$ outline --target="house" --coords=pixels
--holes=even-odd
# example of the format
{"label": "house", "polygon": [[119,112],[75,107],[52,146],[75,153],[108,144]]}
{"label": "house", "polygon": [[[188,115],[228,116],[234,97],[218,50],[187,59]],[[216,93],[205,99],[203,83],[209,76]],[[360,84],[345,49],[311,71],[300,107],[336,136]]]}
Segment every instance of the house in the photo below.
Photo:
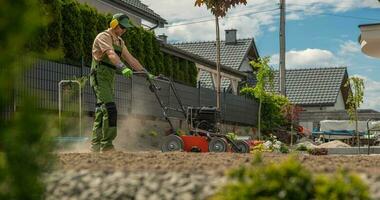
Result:
{"label": "house", "polygon": [[[302,107],[303,111],[300,113],[299,122],[302,126],[310,130],[314,128],[318,128],[320,120],[331,119],[338,120],[345,119],[349,119],[346,109],[348,108],[347,102],[348,96],[350,92],[350,88],[344,86],[348,79],[347,67],[332,67],[330,68],[320,68],[298,69],[290,69],[286,70],[286,94],[289,100],[294,104]],[[279,92],[279,86],[278,82],[279,76],[279,72],[275,70],[274,77],[274,90]]]}
{"label": "house", "polygon": [[[349,88],[344,86],[348,78],[347,67],[337,67],[335,68],[320,68],[298,69],[291,69],[286,70],[286,95],[292,103],[303,107],[305,111],[322,110],[328,111],[345,110],[347,107],[347,100],[349,92]],[[279,92],[279,71],[274,71],[274,90]]]}
{"label": "house", "polygon": [[[259,58],[259,55],[253,38],[243,39],[237,39],[237,29],[232,29],[230,30],[226,30],[226,37],[224,41],[221,41],[221,65],[234,70],[251,74],[252,70],[249,64],[250,61]],[[194,54],[216,63],[216,41],[209,41],[207,42],[195,42],[177,43],[171,44],[174,46],[187,52]],[[199,69],[198,80],[201,84],[201,86],[206,88],[215,89],[217,74],[216,70],[203,65],[197,62],[197,68]],[[242,81],[241,77],[236,76],[222,72],[221,75],[222,76],[221,85],[222,90],[229,89],[236,95],[238,92],[238,85],[240,81]]]}
{"label": "house", "polygon": [[84,3],[96,8],[99,12],[115,14],[116,13],[123,13],[129,16],[135,24],[141,26],[145,27],[149,29],[154,29],[158,27],[163,27],[168,22],[148,7],[148,6],[140,2],[140,0],[78,0],[79,2]]}
{"label": "house", "polygon": [[[216,62],[188,51],[182,49],[177,47],[174,45],[167,43],[167,36],[163,35],[159,35],[158,40],[160,44],[160,48],[162,52],[193,62],[196,64],[198,71],[198,79],[197,79],[199,82],[199,77],[201,72],[200,68],[205,69],[216,72]],[[240,71],[226,66],[222,64],[221,67],[221,74],[223,74],[225,78],[226,77],[230,77],[235,79],[238,81],[246,79],[247,75],[244,73]],[[210,87],[205,87],[204,83],[200,81],[201,87],[209,88]]]}
{"label": "house", "polygon": [[377,23],[373,24],[367,24],[359,25],[360,31],[361,29],[361,34],[359,37],[359,43],[361,44],[361,48],[362,52],[370,56],[380,58],[380,23]]}

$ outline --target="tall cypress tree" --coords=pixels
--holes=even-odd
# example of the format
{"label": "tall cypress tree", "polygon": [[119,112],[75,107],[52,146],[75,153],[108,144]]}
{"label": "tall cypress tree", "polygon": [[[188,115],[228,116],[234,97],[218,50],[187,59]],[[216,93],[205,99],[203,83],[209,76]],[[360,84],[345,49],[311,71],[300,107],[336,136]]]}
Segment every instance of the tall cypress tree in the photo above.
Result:
{"label": "tall cypress tree", "polygon": [[153,52],[154,52],[153,56],[154,64],[156,71],[156,75],[158,75],[162,73],[164,73],[164,59],[163,54],[160,49],[159,44],[155,36],[154,35],[150,38],[152,39]]}
{"label": "tall cypress tree", "polygon": [[146,69],[153,74],[156,74],[157,71],[154,64],[154,60],[153,58],[155,53],[153,49],[152,39],[153,35],[151,32],[147,31],[142,31],[141,34],[142,32],[144,46],[145,64]]}
{"label": "tall cypress tree", "polygon": [[98,21],[96,17],[93,16],[97,16],[97,11],[93,8],[89,7],[86,3],[86,5],[81,5],[79,6],[82,19],[83,30],[85,34],[83,34],[83,48],[84,56],[83,54],[85,64],[90,65],[92,58],[92,53],[91,55],[92,49],[92,45],[95,38],[98,33],[97,31],[97,27]]}
{"label": "tall cypress tree", "polygon": [[62,35],[64,48],[65,59],[71,63],[79,64],[83,55],[83,28],[80,11],[79,4],[75,1],[69,0],[65,0],[62,7],[62,31],[64,34]]}

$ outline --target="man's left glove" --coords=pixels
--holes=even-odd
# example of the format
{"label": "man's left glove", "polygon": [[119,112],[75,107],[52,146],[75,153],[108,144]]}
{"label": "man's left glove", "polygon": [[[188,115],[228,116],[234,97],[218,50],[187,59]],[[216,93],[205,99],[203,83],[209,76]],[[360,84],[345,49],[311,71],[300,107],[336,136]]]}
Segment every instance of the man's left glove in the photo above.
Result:
{"label": "man's left glove", "polygon": [[132,76],[133,72],[132,70],[127,67],[123,69],[122,72],[123,76],[127,78],[130,78]]}
{"label": "man's left glove", "polygon": [[147,78],[150,80],[152,80],[156,77],[154,75],[148,72],[147,73]]}

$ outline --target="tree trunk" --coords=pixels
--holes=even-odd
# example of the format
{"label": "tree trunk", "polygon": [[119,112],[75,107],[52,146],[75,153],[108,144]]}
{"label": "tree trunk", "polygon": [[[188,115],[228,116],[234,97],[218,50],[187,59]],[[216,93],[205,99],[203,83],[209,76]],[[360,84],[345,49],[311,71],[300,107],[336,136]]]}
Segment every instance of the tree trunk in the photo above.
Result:
{"label": "tree trunk", "polygon": [[359,153],[360,155],[360,138],[358,130],[358,113],[357,108],[356,106],[355,113],[355,131],[357,138]]}
{"label": "tree trunk", "polygon": [[262,104],[262,100],[260,97],[259,101],[258,116],[258,135],[260,141],[261,139],[261,110]]}
{"label": "tree trunk", "polygon": [[216,32],[216,57],[217,73],[216,88],[217,94],[216,101],[217,99],[216,105],[218,110],[220,111],[221,107],[220,104],[221,104],[220,100],[221,94],[221,84],[220,67],[220,37],[219,24],[219,20],[217,16],[215,16]]}

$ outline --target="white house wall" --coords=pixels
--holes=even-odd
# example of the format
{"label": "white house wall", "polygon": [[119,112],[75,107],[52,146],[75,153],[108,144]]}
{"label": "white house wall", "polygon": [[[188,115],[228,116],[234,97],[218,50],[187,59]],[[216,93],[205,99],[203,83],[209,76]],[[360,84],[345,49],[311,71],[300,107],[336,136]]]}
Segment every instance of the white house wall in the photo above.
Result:
{"label": "white house wall", "polygon": [[242,72],[248,71],[252,71],[252,69],[249,63],[249,60],[246,56],[245,58],[241,65],[239,69],[239,71],[244,71]]}
{"label": "white house wall", "polygon": [[315,107],[310,107],[304,106],[304,109],[307,111],[318,111],[322,110],[327,111],[336,111],[345,110],[345,104],[343,98],[342,92],[340,91],[338,95],[336,103],[335,102],[334,106],[329,106]]}

